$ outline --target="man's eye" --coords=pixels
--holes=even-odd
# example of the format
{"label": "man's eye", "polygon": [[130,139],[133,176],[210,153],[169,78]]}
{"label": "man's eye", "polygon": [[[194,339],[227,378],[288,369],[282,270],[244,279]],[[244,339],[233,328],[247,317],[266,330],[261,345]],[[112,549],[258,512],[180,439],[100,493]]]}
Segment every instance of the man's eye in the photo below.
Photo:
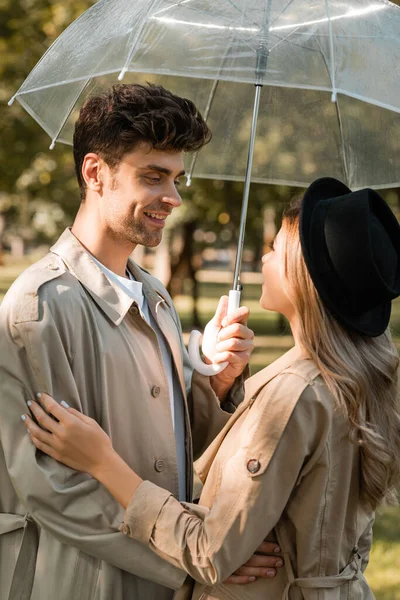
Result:
{"label": "man's eye", "polygon": [[176,187],[180,187],[181,183],[182,182],[178,180],[174,182]]}
{"label": "man's eye", "polygon": [[157,184],[155,183],[160,183],[161,179],[158,177],[152,177],[149,176],[145,178],[152,183]]}

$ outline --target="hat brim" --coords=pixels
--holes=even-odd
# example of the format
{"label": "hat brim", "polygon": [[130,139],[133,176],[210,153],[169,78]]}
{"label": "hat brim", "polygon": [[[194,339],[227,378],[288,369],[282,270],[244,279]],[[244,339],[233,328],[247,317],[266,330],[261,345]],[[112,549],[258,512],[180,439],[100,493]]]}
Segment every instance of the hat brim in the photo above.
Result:
{"label": "hat brim", "polygon": [[301,206],[299,224],[300,241],[305,262],[316,289],[322,301],[337,321],[345,327],[362,335],[376,337],[383,334],[389,323],[391,311],[391,302],[386,302],[370,310],[357,314],[352,311],[347,312],[341,307],[340,311],[332,298],[336,295],[320,276],[316,267],[319,257],[313,256],[311,243],[313,214],[316,207],[320,202],[349,194],[351,190],[343,183],[333,178],[326,177],[314,181],[305,192]]}

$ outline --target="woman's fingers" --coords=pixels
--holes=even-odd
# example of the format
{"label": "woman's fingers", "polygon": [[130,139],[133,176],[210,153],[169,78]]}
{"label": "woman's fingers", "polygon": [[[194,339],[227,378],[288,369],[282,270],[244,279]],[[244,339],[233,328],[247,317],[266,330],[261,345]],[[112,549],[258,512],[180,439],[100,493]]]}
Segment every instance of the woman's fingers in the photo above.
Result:
{"label": "woman's fingers", "polygon": [[54,419],[48,414],[43,409],[37,402],[32,401],[28,401],[27,405],[41,427],[54,434],[60,426],[59,422]]}
{"label": "woman's fingers", "polygon": [[[48,445],[52,445],[54,442],[54,438],[53,434],[46,431],[40,427],[32,420],[30,416],[26,415],[22,415],[21,419],[31,435],[35,437],[39,441]],[[51,420],[49,416],[50,421]]]}
{"label": "woman's fingers", "polygon": [[[93,420],[75,409],[70,407],[65,401],[57,402],[49,395],[45,393],[38,393],[37,396],[38,400],[48,413],[54,416],[60,423],[65,424],[71,423],[74,417],[87,424],[89,424]],[[34,406],[35,402],[28,406]]]}
{"label": "woman's fingers", "polygon": [[73,408],[69,407],[68,408],[67,412],[72,415],[74,416],[84,423],[89,424],[94,420]]}
{"label": "woman's fingers", "polygon": [[64,402],[60,404],[54,400],[51,396],[46,393],[39,392],[37,395],[37,400],[46,410],[49,414],[53,415],[56,419],[62,423],[67,419],[68,421],[69,408],[68,404]]}
{"label": "woman's fingers", "polygon": [[31,435],[31,439],[36,448],[40,450],[51,457],[52,458],[56,460],[60,460],[60,457],[58,452],[53,448],[40,440],[33,435]]}

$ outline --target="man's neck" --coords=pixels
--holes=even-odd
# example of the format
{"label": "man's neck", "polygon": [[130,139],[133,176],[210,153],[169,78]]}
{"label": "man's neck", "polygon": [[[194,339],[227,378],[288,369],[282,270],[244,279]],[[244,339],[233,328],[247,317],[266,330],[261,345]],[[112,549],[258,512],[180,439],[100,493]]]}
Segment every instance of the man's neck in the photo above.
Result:
{"label": "man's neck", "polygon": [[126,272],[128,257],[134,251],[134,246],[130,246],[122,245],[102,231],[100,227],[95,223],[88,223],[88,219],[79,214],[79,211],[71,230],[73,234],[90,254],[91,254],[101,263],[110,270],[120,276],[126,277]]}

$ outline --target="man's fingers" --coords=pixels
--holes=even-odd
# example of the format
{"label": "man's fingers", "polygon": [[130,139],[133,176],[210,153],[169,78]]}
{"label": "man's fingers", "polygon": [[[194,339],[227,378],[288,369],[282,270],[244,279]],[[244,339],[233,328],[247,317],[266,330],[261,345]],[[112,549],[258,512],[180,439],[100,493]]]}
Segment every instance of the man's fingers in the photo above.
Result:
{"label": "man's fingers", "polygon": [[256,579],[255,577],[251,576],[252,577],[247,576],[231,575],[228,579],[223,582],[224,584],[228,584],[245,585],[251,583],[253,583]]}
{"label": "man's fingers", "polygon": [[213,358],[213,363],[229,362],[231,366],[235,367],[236,366],[243,368],[244,365],[248,364],[251,354],[251,350],[247,350],[242,352],[233,352],[227,351],[216,354]]}
{"label": "man's fingers", "polygon": [[283,560],[280,556],[275,556],[259,554],[255,554],[243,565],[246,567],[259,567],[264,568],[275,567],[279,567],[283,566]]}
{"label": "man's fingers", "polygon": [[238,323],[233,324],[226,327],[222,328],[218,335],[217,341],[220,342],[233,338],[242,339],[254,339],[254,332],[245,325]]}
{"label": "man's fingers", "polygon": [[282,551],[278,544],[274,542],[265,541],[261,543],[261,544],[257,549],[258,554],[259,553],[268,554],[278,554]]}
{"label": "man's fingers", "polygon": [[249,315],[249,310],[247,306],[242,306],[231,313],[223,318],[222,323],[221,322],[222,327],[226,327],[235,323],[241,323],[246,326]]}
{"label": "man's fingers", "polygon": [[260,567],[253,567],[247,566],[248,562],[246,564],[235,571],[234,575],[241,575],[266,578],[272,579],[271,578],[275,577],[276,573],[275,569],[270,567],[266,568]]}
{"label": "man's fingers", "polygon": [[232,338],[222,342],[217,342],[216,349],[217,353],[227,352],[239,352],[250,351],[250,352],[254,349],[254,345],[253,340],[249,339],[240,339]]}
{"label": "man's fingers", "polygon": [[228,305],[228,296],[222,296],[219,301],[215,314],[211,321],[212,321],[213,325],[218,328],[222,326],[222,322],[225,317],[226,317]]}

